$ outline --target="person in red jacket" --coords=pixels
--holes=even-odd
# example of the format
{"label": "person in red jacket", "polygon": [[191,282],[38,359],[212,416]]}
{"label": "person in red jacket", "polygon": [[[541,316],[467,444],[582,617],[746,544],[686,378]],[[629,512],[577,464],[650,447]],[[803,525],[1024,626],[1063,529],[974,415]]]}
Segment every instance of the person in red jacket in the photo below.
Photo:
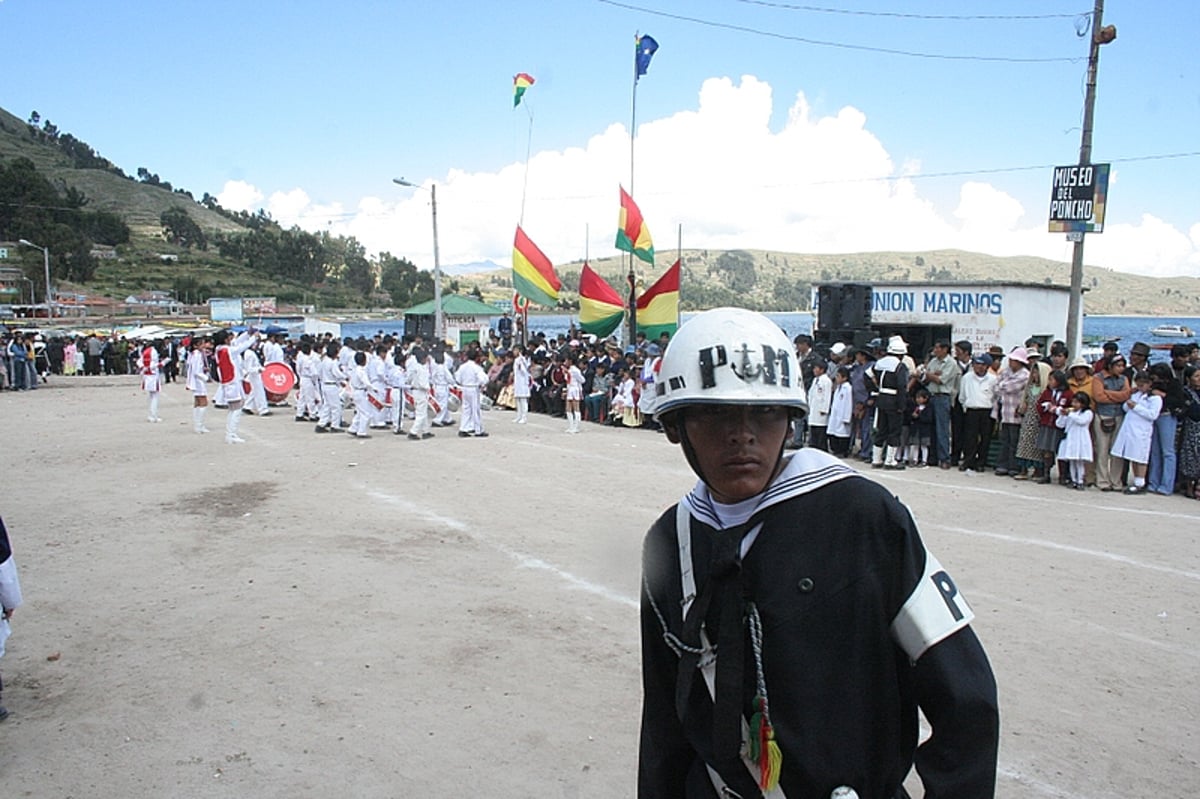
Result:
{"label": "person in red jacket", "polygon": [[238,444],[246,442],[238,434],[243,398],[241,356],[257,339],[258,335],[254,328],[248,328],[230,342],[228,330],[217,331],[213,336],[215,347],[214,353],[219,381],[215,402],[219,405],[228,406],[225,443]]}

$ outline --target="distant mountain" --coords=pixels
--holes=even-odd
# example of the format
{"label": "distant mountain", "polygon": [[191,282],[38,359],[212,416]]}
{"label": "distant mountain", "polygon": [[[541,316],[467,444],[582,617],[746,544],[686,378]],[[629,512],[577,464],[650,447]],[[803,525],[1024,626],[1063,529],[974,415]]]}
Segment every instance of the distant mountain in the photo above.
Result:
{"label": "distant mountain", "polygon": [[457,276],[462,275],[479,275],[506,269],[511,268],[497,264],[493,261],[489,260],[445,266],[440,267],[444,274]]}
{"label": "distant mountain", "polygon": [[[681,302],[687,310],[734,304],[765,310],[808,310],[813,285],[837,281],[930,281],[940,283],[1002,281],[1070,286],[1070,264],[1031,256],[1000,257],[957,250],[831,254],[803,254],[756,250],[695,250],[682,251]],[[1093,266],[1084,266],[1084,312],[1094,314],[1200,315],[1200,279],[1187,277],[1165,278],[1146,277]],[[510,274],[495,271],[459,277],[460,284],[479,287],[488,299],[503,298],[511,293]],[[590,265],[621,293],[625,290],[628,266],[620,257],[589,260]],[[652,268],[638,260],[635,267],[636,280],[647,287],[676,260],[674,251],[660,254]],[[576,298],[582,261],[556,265],[568,303]]]}

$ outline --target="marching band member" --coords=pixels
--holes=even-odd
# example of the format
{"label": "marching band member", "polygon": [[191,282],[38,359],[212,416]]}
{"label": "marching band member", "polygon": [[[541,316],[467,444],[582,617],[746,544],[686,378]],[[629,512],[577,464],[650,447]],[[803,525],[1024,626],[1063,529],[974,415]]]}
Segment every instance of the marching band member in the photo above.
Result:
{"label": "marching band member", "polygon": [[140,360],[140,372],[142,380],[142,389],[147,392],[149,406],[148,421],[154,423],[162,421],[158,414],[159,395],[162,387],[162,380],[160,370],[160,360],[158,351],[152,342],[147,342],[142,350]]}
{"label": "marching band member", "polygon": [[246,395],[243,412],[247,414],[256,414],[260,416],[270,416],[262,375],[264,368],[257,351],[258,347],[252,347],[243,352],[242,359],[242,371],[250,388]]}
{"label": "marching band member", "polygon": [[487,437],[488,434],[484,431],[480,411],[480,394],[487,381],[487,375],[479,363],[484,355],[482,348],[473,351],[457,370],[455,377],[462,390],[462,404],[458,437]]}
{"label": "marching band member", "polygon": [[451,370],[451,364],[447,363],[446,354],[440,347],[434,351],[430,368],[432,392],[437,404],[437,410],[432,421],[432,427],[447,427],[453,424],[450,407],[450,387],[454,380]]}
{"label": "marching band member", "polygon": [[212,336],[216,347],[215,355],[220,384],[216,395],[217,403],[227,405],[226,443],[237,444],[246,442],[238,434],[243,396],[241,382],[240,363],[242,354],[257,340],[257,332],[252,328],[248,328],[229,343],[229,330],[219,330]]}
{"label": "marching band member", "polygon": [[388,389],[388,420],[395,435],[401,435],[404,410],[405,373],[403,365],[403,353],[399,345],[395,345],[385,358],[385,376]]}
{"label": "marching band member", "polygon": [[206,338],[194,337],[191,342],[191,350],[185,366],[185,386],[193,395],[193,430],[199,434],[208,433],[209,429],[204,424],[204,416],[207,409],[208,401],[206,384],[211,378],[209,370],[209,349],[211,342]]}
{"label": "marching band member", "polygon": [[387,409],[383,401],[387,394],[386,365],[383,357],[386,352],[386,347],[381,344],[376,346],[373,352],[367,353],[367,360],[365,371],[368,382],[370,386],[368,400],[372,408],[371,412],[370,427],[377,428],[384,428],[388,426]]}
{"label": "marching band member", "polygon": [[300,349],[295,358],[295,366],[299,385],[296,414],[296,421],[315,421],[318,417],[320,401],[320,376],[321,354],[314,352],[311,341],[305,340],[300,343]]}
{"label": "marching band member", "polygon": [[433,433],[429,430],[430,423],[429,412],[430,375],[427,355],[421,346],[413,346],[405,365],[405,374],[410,393],[413,399],[414,413],[414,423],[408,435],[409,440],[419,440],[433,437]]}
{"label": "marching band member", "polygon": [[368,356],[366,352],[355,352],[354,361],[355,365],[350,374],[350,386],[353,396],[355,411],[352,421],[347,431],[351,436],[361,438],[369,438],[368,430],[375,416],[375,410],[370,401],[371,385],[367,371]]}
{"label": "marching band member", "polygon": [[339,354],[339,344],[331,341],[326,348],[325,355],[321,362],[319,370],[321,394],[318,421],[315,433],[342,432],[342,404],[339,386],[346,378],[346,374],[341,368],[338,358]]}

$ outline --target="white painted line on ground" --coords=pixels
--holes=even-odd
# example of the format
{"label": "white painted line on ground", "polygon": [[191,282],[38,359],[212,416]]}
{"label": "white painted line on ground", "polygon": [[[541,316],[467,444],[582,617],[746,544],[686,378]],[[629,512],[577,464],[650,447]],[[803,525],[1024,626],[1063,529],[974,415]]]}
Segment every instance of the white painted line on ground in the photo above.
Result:
{"label": "white painted line on ground", "polygon": [[[1200,660],[1200,650],[1190,648],[1105,626],[1091,621],[1084,620],[1078,623],[1102,634],[1097,639],[1117,637],[1137,645],[1153,648],[1168,653]],[[1028,614],[1039,609],[1027,603],[1017,602],[1006,597],[972,589],[969,594],[969,599],[982,598],[994,605],[1003,605],[1019,612]],[[1060,624],[1061,620],[1060,615],[1054,615],[1053,621]],[[1052,614],[1047,610],[1040,615],[1047,616]]]}
{"label": "white painted line on ground", "polygon": [[[1200,504],[1189,501],[1196,506],[1197,513],[1185,513],[1160,510],[1146,504],[1169,499],[1155,495],[1144,495],[1126,498],[1123,494],[1111,493],[1114,502],[1107,501],[1108,493],[1091,490],[1084,492],[1065,490],[1056,485],[1043,486],[1049,490],[1046,495],[1032,494],[1012,490],[1019,482],[1007,477],[1000,479],[988,472],[965,480],[994,481],[996,487],[987,487],[968,483],[950,485],[942,482],[942,487],[965,491],[1003,496],[1050,504],[1056,507],[1075,506],[1091,510],[1098,510],[1177,519],[1192,519],[1200,521]],[[895,472],[872,470],[868,468],[859,470],[863,475],[881,482],[889,483],[893,481],[928,486],[935,482],[914,477],[901,476]],[[1003,488],[1006,480],[1012,486],[1008,489]],[[933,469],[934,474],[941,470]],[[931,472],[925,468],[922,472]]]}
{"label": "white painted line on ground", "polygon": [[1038,539],[966,528],[932,524],[924,526],[930,529],[938,529],[973,537],[986,538],[1005,542],[1039,547],[1078,554],[1148,570],[1155,571],[1190,580],[1200,580],[1200,573],[1142,561],[1124,555]]}
{"label": "white painted line on ground", "polygon": [[635,609],[639,607],[639,600],[628,597],[605,586],[589,581],[560,568],[542,559],[510,548],[471,528],[465,523],[459,520],[433,513],[422,507],[396,496],[368,490],[368,496],[379,501],[399,506],[408,513],[418,515],[432,522],[446,526],[458,531],[467,532],[477,540],[511,558],[521,567],[546,571],[556,576],[574,588],[599,596],[621,605]]}

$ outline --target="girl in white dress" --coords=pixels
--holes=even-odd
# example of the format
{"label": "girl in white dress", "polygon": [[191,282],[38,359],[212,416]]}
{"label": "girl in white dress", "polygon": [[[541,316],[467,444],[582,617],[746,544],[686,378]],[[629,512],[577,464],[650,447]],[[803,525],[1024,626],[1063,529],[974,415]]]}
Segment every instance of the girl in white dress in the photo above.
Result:
{"label": "girl in white dress", "polygon": [[1135,482],[1124,490],[1128,494],[1146,493],[1146,473],[1149,460],[1154,424],[1162,408],[1163,397],[1151,393],[1153,379],[1148,372],[1142,371],[1135,378],[1135,391],[1125,403],[1125,416],[1113,444],[1111,453],[1114,458],[1123,458],[1129,461]]}
{"label": "girl in white dress", "polygon": [[1056,425],[1065,431],[1065,436],[1058,449],[1057,460],[1069,463],[1072,486],[1078,490],[1086,490],[1085,478],[1086,468],[1093,460],[1094,454],[1091,436],[1091,423],[1094,415],[1091,409],[1091,398],[1086,392],[1080,391],[1073,395],[1070,409],[1061,408],[1059,417],[1056,421]]}
{"label": "girl in white dress", "polygon": [[577,360],[573,356],[569,363],[565,400],[568,423],[567,433],[580,433],[581,413],[580,407],[583,393],[584,376],[578,365]]}

